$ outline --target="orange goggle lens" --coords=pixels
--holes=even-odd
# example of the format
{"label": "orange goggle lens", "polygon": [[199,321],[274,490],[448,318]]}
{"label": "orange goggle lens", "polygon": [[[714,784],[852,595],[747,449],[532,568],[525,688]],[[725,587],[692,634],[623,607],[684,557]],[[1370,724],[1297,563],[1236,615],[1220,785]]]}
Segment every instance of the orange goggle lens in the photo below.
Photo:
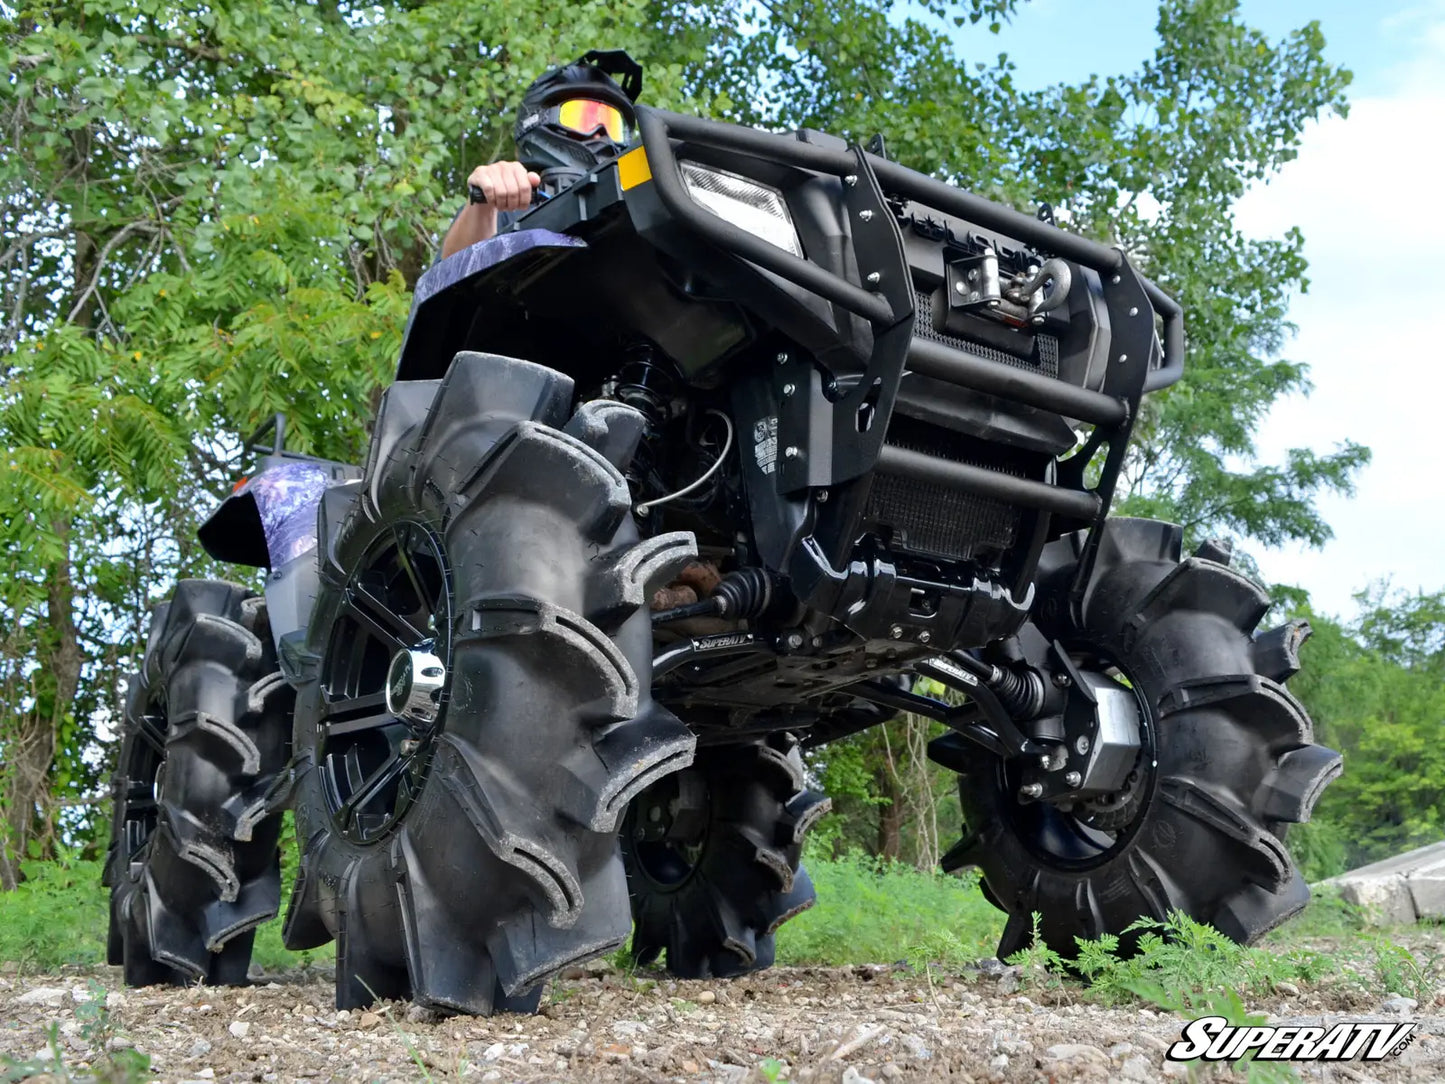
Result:
{"label": "orange goggle lens", "polygon": [[625,142],[627,127],[623,115],[616,107],[603,102],[587,99],[573,99],[558,105],[556,120],[563,127],[583,135],[590,135],[601,127],[613,141],[618,143]]}

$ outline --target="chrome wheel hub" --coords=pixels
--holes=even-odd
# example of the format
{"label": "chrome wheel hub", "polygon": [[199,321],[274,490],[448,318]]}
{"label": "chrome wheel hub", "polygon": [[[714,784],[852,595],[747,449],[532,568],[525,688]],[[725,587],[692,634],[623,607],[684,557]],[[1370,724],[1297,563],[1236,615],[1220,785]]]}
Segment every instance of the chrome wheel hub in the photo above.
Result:
{"label": "chrome wheel hub", "polygon": [[386,702],[388,711],[398,718],[416,724],[429,725],[435,722],[441,711],[441,695],[447,678],[444,665],[429,649],[429,644],[422,647],[401,650],[393,658],[388,671],[386,686]]}

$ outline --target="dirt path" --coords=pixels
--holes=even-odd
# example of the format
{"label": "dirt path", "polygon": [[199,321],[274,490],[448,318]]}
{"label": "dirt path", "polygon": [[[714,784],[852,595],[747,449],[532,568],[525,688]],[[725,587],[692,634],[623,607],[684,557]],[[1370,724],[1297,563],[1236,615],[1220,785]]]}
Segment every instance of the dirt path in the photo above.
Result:
{"label": "dirt path", "polygon": [[[733,982],[675,982],[659,975],[624,975],[597,966],[552,984],[538,1017],[440,1018],[394,1002],[374,1012],[335,1012],[328,975],[293,973],[245,989],[159,988],[122,990],[117,968],[32,976],[0,975],[0,1052],[35,1063],[36,1081],[66,1079],[44,1073],[47,1028],[54,1025],[63,1060],[73,1074],[96,1070],[134,1048],[150,1057],[151,1079],[249,1082],[466,1080],[489,1081],[879,1081],[1142,1081],[1184,1079],[1188,1069],[1165,1060],[1164,1051],[1181,1033],[1178,1018],[1137,1007],[1110,1010],[1078,1002],[1076,993],[1018,989],[1016,971],[995,966],[934,985],[905,970],[882,967],[777,970]],[[1439,1081],[1445,1078],[1445,991],[1444,987],[1429,1006],[1331,1003],[1329,993],[1310,991],[1249,1006],[1283,1023],[1418,1019],[1415,1037],[1405,1053],[1381,1063],[1298,1069],[1305,1080]]]}

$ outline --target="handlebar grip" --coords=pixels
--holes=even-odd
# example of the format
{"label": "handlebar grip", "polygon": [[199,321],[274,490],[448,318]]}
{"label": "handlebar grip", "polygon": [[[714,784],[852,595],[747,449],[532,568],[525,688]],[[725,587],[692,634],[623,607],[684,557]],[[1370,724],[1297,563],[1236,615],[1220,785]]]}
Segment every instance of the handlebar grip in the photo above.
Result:
{"label": "handlebar grip", "polygon": [[481,187],[476,185],[469,185],[469,204],[486,204],[487,202],[485,194]]}

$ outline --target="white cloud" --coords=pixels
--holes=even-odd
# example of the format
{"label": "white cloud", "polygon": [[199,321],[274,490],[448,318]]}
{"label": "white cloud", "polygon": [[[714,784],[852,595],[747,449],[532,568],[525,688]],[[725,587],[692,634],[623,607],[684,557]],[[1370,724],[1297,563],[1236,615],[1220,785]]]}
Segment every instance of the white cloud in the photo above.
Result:
{"label": "white cloud", "polygon": [[1438,327],[1445,308],[1445,225],[1440,198],[1445,146],[1445,2],[1437,1],[1393,16],[1387,29],[1400,42],[1390,93],[1354,101],[1348,118],[1325,119],[1308,130],[1300,154],[1272,182],[1249,193],[1237,208],[1238,222],[1252,236],[1278,236],[1295,224],[1304,230],[1312,289],[1291,304],[1291,318],[1300,328],[1286,355],[1310,363],[1315,390],[1307,400],[1297,397],[1276,406],[1262,430],[1258,447],[1265,460],[1277,459],[1289,447],[1327,448],[1346,438],[1371,446],[1375,461],[1360,475],[1355,499],[1325,498],[1319,503],[1336,536],[1321,552],[1289,548],[1258,555],[1266,577],[1307,587],[1320,608],[1342,615],[1353,611],[1350,595],[1375,579],[1389,577],[1400,587],[1434,590],[1445,585],[1445,474],[1438,465],[1445,463],[1445,350]]}

